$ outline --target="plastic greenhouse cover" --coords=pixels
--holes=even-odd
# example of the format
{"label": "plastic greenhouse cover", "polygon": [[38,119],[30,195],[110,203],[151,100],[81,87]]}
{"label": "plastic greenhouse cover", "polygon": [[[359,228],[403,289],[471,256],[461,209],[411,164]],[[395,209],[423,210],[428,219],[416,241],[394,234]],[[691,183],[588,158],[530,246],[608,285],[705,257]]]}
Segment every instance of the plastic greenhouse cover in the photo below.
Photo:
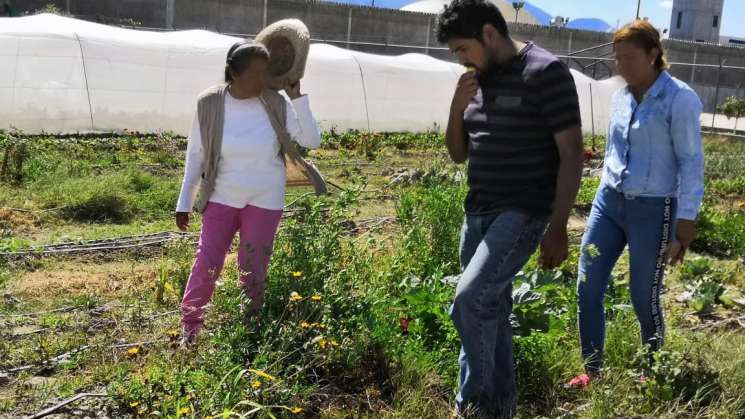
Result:
{"label": "plastic greenhouse cover", "polygon": [[[14,127],[30,133],[46,132],[109,131],[127,130],[144,132],[169,131],[183,135],[188,134],[199,93],[210,86],[221,82],[227,50],[238,38],[201,30],[158,32],[120,28],[48,14],[17,18],[0,18],[0,128]],[[442,130],[446,126],[450,101],[458,78],[464,69],[459,65],[420,54],[385,56],[352,51],[325,44],[312,44],[302,89],[310,96],[312,108],[323,129],[387,131],[419,131]],[[610,96],[624,83],[617,78],[599,82],[573,70],[580,100],[584,131],[602,134],[607,130]]]}

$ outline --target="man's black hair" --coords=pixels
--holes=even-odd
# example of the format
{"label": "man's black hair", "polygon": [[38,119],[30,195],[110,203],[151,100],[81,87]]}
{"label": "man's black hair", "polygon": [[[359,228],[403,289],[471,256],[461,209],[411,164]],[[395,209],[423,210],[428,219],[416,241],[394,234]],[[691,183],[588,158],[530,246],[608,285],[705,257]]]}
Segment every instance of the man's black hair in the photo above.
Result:
{"label": "man's black hair", "polygon": [[438,41],[442,44],[446,44],[449,40],[458,38],[465,39],[476,39],[483,42],[483,28],[485,24],[492,24],[503,37],[507,37],[509,33],[505,19],[497,6],[493,3],[487,0],[454,0],[448,5],[447,5],[438,17],[436,31]]}

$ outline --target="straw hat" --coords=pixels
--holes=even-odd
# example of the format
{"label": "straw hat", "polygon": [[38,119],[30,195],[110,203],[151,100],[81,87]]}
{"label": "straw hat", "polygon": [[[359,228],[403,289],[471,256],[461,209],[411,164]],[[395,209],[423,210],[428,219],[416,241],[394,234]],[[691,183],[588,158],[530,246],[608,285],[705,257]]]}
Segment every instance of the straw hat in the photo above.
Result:
{"label": "straw hat", "polygon": [[257,35],[255,40],[265,45],[269,51],[271,57],[269,66],[270,78],[269,86],[275,90],[283,89],[286,85],[299,81],[304,75],[310,44],[310,36],[308,28],[302,21],[295,19],[289,19],[276,22],[268,26]]}

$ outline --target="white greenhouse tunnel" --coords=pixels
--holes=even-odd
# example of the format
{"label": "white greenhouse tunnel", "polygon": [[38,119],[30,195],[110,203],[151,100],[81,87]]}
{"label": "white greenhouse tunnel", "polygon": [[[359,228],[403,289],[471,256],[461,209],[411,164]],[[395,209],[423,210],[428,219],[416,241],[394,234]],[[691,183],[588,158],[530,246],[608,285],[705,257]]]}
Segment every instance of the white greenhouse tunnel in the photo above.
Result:
{"label": "white greenhouse tunnel", "polygon": [[[124,29],[48,14],[17,18],[0,18],[0,129],[17,128],[29,133],[49,132],[134,131],[146,132],[169,131],[182,135],[188,134],[199,92],[221,81],[227,49],[239,39],[202,30],[155,32]],[[386,131],[428,131],[445,127],[453,91],[463,68],[459,65],[418,54],[383,56],[351,51],[324,44],[313,44],[302,89],[310,95],[312,108],[323,129]],[[584,131],[602,134],[607,130],[609,98],[623,83],[617,78],[599,82],[573,71],[580,99]]]}

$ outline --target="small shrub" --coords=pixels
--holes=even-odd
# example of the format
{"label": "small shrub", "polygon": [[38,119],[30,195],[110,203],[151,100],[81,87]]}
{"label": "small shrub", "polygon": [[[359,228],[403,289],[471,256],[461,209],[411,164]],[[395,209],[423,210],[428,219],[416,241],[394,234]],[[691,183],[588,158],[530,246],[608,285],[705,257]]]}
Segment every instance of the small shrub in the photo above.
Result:
{"label": "small shrub", "polygon": [[453,350],[459,346],[458,336],[454,326],[449,316],[449,310],[454,293],[454,288],[445,281],[431,278],[423,280],[410,275],[399,284],[399,292],[401,296],[399,305],[402,314],[399,320],[399,325],[403,334],[408,335],[415,339],[419,339],[427,350],[439,350],[446,341]]}
{"label": "small shrub", "polygon": [[742,301],[736,290],[727,290],[724,285],[728,278],[729,274],[722,269],[715,266],[711,259],[703,257],[690,259],[685,261],[681,268],[681,277],[686,283],[686,290],[679,298],[687,303],[696,313],[701,314],[711,313],[717,305],[723,304],[732,307],[742,302]]}
{"label": "small shrub", "polygon": [[512,320],[514,334],[521,336],[527,336],[535,332],[543,332],[552,335],[560,335],[565,333],[568,322],[567,315],[574,311],[576,305],[574,293],[570,284],[571,280],[563,275],[562,271],[546,271],[538,269],[530,272],[520,272],[515,279],[513,287],[513,313]]}
{"label": "small shrub", "polygon": [[460,269],[459,257],[458,253],[460,237],[459,233],[463,222],[463,201],[466,191],[465,185],[451,182],[440,182],[426,186],[420,185],[404,191],[398,203],[397,214],[405,231],[400,256],[396,262],[401,276],[410,273],[423,278],[435,276],[435,274],[450,275],[458,273]]}
{"label": "small shrub", "polygon": [[565,350],[556,336],[540,333],[536,333],[528,336],[517,336],[513,337],[514,347],[514,356],[517,387],[521,404],[530,406],[536,416],[545,416],[549,414],[558,397],[557,389],[560,385],[560,380],[558,364],[567,359]]}
{"label": "small shrub", "polygon": [[66,15],[57,5],[53,4],[46,4],[45,6],[41,8],[34,11],[33,14],[41,14],[46,13],[59,15],[61,16]]}
{"label": "small shrub", "polygon": [[643,370],[649,372],[649,377],[638,384],[639,388],[651,405],[657,406],[661,403],[668,403],[677,399],[681,399],[686,402],[691,402],[697,405],[707,405],[717,399],[722,393],[722,389],[719,379],[719,373],[710,366],[702,354],[689,352],[685,353],[671,350],[660,350],[649,356],[644,350],[637,355]]}
{"label": "small shrub", "polygon": [[144,172],[136,171],[131,173],[130,177],[131,187],[135,192],[142,193],[146,191],[152,187],[155,182],[153,176]]}
{"label": "small shrub", "polygon": [[14,183],[21,183],[24,179],[24,164],[29,157],[29,153],[28,146],[24,140],[6,143],[2,163],[0,167],[0,177],[2,181]]}
{"label": "small shrub", "polygon": [[86,199],[64,208],[64,214],[68,217],[77,221],[98,223],[103,222],[110,222],[120,224],[124,224],[130,222],[133,218],[134,212],[127,200],[119,191],[98,191]]}
{"label": "small shrub", "polygon": [[718,212],[709,207],[704,206],[701,211],[697,225],[698,229],[698,233],[696,238],[692,244],[692,250],[699,252],[704,252],[719,257],[740,257],[745,256],[745,213],[735,212],[724,214]]}

